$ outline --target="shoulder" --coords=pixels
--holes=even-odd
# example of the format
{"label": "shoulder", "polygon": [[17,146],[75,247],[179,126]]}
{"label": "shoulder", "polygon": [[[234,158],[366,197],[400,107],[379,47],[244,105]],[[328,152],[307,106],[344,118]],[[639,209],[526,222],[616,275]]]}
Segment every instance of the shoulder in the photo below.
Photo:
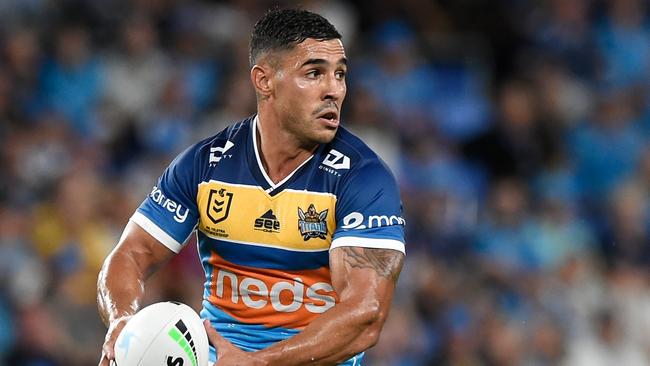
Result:
{"label": "shoulder", "polygon": [[344,169],[348,170],[347,177],[357,176],[377,179],[381,177],[387,179],[394,180],[392,173],[383,160],[369,147],[361,139],[345,128],[340,127],[333,141],[327,145],[324,151],[325,157],[322,164],[328,167],[339,170]]}
{"label": "shoulder", "polygon": [[251,124],[253,117],[248,117],[229,126],[217,133],[194,144],[187,148],[185,152],[180,155],[179,158],[184,157],[187,162],[192,162],[196,164],[206,165],[212,165],[218,163],[221,159],[222,155],[235,146],[245,143]]}

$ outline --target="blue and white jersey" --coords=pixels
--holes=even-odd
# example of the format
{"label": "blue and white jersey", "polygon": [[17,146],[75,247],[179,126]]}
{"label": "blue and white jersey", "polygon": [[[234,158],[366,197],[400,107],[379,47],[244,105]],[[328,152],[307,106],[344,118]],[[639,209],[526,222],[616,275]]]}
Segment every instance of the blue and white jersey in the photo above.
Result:
{"label": "blue and white jersey", "polygon": [[[329,251],[335,247],[348,246],[390,249],[405,252],[401,201],[395,180],[388,168],[363,142],[341,127],[332,142],[319,146],[312,156],[277,185],[271,181],[262,165],[257,144],[257,118],[250,117],[233,125],[216,135],[194,145],[178,156],[165,171],[131,219],[172,251],[178,252],[194,232],[197,236],[200,257],[206,276],[202,316],[211,320],[213,326],[232,343],[247,351],[259,350],[292,336],[308,325],[314,318],[336,305],[338,297],[332,286],[329,265]],[[359,365],[363,354],[344,363],[348,365]]]}

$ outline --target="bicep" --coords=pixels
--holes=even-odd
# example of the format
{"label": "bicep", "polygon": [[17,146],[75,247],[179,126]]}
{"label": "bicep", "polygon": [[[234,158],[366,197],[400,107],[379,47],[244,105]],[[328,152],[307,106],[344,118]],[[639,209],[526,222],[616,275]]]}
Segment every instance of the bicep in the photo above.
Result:
{"label": "bicep", "polygon": [[125,228],[118,244],[111,255],[112,257],[127,258],[133,263],[144,276],[148,276],[163,263],[164,263],[176,254],[164,245],[133,221],[129,221]]}
{"label": "bicep", "polygon": [[389,306],[393,291],[402,268],[405,254],[396,250],[346,246],[331,249],[330,256],[330,266],[332,283],[341,301],[357,300],[362,301],[376,301],[381,305]]}

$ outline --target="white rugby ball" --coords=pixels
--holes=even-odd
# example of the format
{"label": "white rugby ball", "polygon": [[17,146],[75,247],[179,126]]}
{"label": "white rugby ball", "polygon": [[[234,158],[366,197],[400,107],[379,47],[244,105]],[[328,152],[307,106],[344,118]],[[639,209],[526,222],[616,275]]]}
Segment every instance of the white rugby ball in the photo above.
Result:
{"label": "white rugby ball", "polygon": [[115,366],[208,366],[209,347],[207,335],[201,320],[197,313],[187,305],[176,302],[160,302],[148,306],[142,309],[131,318],[120,333],[115,344]]}

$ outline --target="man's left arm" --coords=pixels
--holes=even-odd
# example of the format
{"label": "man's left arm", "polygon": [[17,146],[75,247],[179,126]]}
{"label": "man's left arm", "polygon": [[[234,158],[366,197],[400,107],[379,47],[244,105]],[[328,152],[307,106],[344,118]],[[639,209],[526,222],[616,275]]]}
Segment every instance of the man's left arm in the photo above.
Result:
{"label": "man's left arm", "polygon": [[263,350],[251,353],[241,351],[222,337],[207,323],[206,327],[210,339],[217,349],[218,359],[217,366],[238,365],[336,365],[373,346],[378,341],[380,332],[389,311],[396,282],[403,264],[404,254],[398,250],[343,246],[332,249],[330,253],[330,266],[332,283],[341,301],[335,306],[319,316],[302,331],[294,336]]}

